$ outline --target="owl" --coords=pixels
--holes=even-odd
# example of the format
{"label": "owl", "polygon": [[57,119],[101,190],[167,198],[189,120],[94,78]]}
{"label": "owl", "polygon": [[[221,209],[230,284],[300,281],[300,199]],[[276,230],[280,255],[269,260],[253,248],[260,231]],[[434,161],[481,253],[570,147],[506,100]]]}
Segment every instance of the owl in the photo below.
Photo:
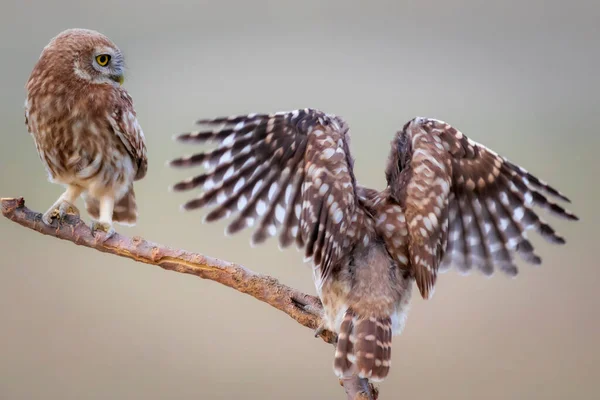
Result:
{"label": "owl", "polygon": [[177,136],[184,143],[215,143],[213,149],[170,161],[173,167],[188,167],[204,164],[205,172],[174,184],[173,189],[179,192],[201,187],[201,194],[183,205],[186,210],[212,206],[205,219],[209,222],[232,216],[226,230],[230,235],[254,224],[253,243],[260,243],[272,236],[278,236],[281,248],[294,244],[305,251],[306,260],[312,263],[315,286],[323,305],[323,327],[338,334],[333,369],[340,378],[357,375],[374,381],[382,381],[390,370],[392,336],[400,333],[404,327],[414,281],[423,299],[433,295],[438,274],[453,265],[464,272],[479,270],[488,276],[498,269],[511,276],[517,274],[515,255],[530,263],[541,263],[525,233],[532,228],[552,243],[566,243],[539,215],[534,206],[573,221],[578,218],[549,198],[554,197],[567,201],[566,197],[519,166],[467,137],[447,123],[433,119],[417,117],[408,122],[393,138],[385,172],[387,187],[379,191],[362,186],[356,181],[350,149],[349,128],[342,118],[313,109],[303,109],[287,112],[225,117],[199,121],[206,129]]}
{"label": "owl", "polygon": [[51,224],[54,217],[61,219],[68,213],[80,214],[74,204],[80,194],[84,199],[86,209],[93,220],[92,231],[104,230],[106,239],[114,234],[113,222],[133,225],[137,218],[137,209],[133,182],[143,178],[147,171],[147,158],[144,134],[137,120],[132,99],[122,86],[124,79],[124,58],[118,47],[105,36],[95,31],[80,29],[71,29],[58,34],[43,50],[26,85],[25,120],[28,130],[33,137],[39,156],[47,171],[50,181],[64,186],[66,190],[42,217],[44,223]]}

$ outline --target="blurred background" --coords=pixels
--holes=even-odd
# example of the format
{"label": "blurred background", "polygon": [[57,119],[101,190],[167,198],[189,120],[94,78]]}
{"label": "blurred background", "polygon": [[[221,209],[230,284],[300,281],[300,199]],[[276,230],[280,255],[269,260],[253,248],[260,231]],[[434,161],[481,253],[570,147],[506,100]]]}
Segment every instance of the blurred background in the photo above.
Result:
{"label": "blurred background", "polygon": [[[310,270],[295,250],[279,252],[275,240],[251,250],[248,231],[226,239],[222,234],[225,224],[202,225],[203,211],[182,214],[178,207],[191,195],[169,193],[167,187],[192,172],[165,168],[165,161],[196,149],[173,143],[171,135],[195,128],[192,122],[201,117],[313,107],[343,116],[351,126],[356,175],[363,184],[382,189],[387,154],[393,133],[416,114],[442,119],[554,185],[569,196],[580,223],[569,223],[547,217],[569,243],[557,247],[533,238],[545,262],[539,269],[521,263],[519,278],[512,280],[498,273],[490,280],[477,273],[464,277],[452,271],[440,277],[434,299],[426,302],[415,294],[406,329],[395,341],[391,374],[381,386],[382,398],[469,399],[597,399],[600,365],[598,295],[599,263],[592,249],[597,245],[599,117],[600,3],[592,1],[397,1],[261,1],[247,2],[107,0],[101,2],[4,0],[0,6],[0,197],[24,196],[30,208],[44,212],[63,190],[49,182],[23,121],[24,85],[44,45],[66,27],[98,29],[116,42],[125,54],[128,70],[125,86],[133,97],[147,140],[150,165],[147,177],[135,185],[141,218],[135,228],[118,227],[120,232],[239,263],[310,293],[314,293]],[[215,283],[112,256],[44,236],[2,219],[0,228],[0,399],[83,399],[314,398],[341,399],[345,397],[332,371],[333,350],[290,318],[264,304]]]}

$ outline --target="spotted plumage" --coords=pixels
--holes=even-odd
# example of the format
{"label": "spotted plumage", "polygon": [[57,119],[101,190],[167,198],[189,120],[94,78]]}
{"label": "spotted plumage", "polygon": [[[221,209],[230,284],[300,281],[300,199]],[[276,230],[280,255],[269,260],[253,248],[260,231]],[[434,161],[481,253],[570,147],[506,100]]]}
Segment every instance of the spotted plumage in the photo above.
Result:
{"label": "spotted plumage", "polygon": [[385,379],[391,367],[391,334],[399,334],[404,326],[414,280],[424,298],[432,296],[438,272],[452,264],[464,272],[476,268],[490,274],[496,267],[513,276],[517,271],[513,255],[518,252],[528,262],[540,263],[524,233],[532,227],[556,244],[565,241],[531,209],[535,204],[567,219],[577,219],[574,215],[548,199],[548,195],[567,200],[564,196],[523,169],[468,138],[445,122],[418,117],[407,123],[393,140],[386,171],[387,187],[380,192],[359,185],[354,177],[347,124],[340,118],[311,108],[273,114],[254,114],[198,121],[208,129],[179,135],[178,140],[188,143],[215,143],[217,148],[171,161],[173,167],[188,167],[204,164],[205,172],[177,183],[172,189],[179,191],[201,188],[201,194],[184,205],[187,210],[214,205],[206,217],[207,222],[233,216],[226,232],[232,233],[256,224],[252,239],[256,244],[278,234],[281,247],[295,243],[313,263],[315,285],[323,303],[325,327],[339,334],[333,367],[339,377],[356,374],[374,381]]}
{"label": "spotted plumage", "polygon": [[70,29],[56,36],[44,49],[27,82],[27,99],[25,105],[26,124],[34,139],[39,155],[47,170],[50,181],[64,185],[67,189],[41,219],[49,225],[54,217],[62,217],[68,212],[79,213],[73,202],[82,194],[88,212],[95,221],[92,227],[105,230],[108,238],[114,231],[112,223],[134,224],[137,218],[137,210],[133,182],[144,177],[147,170],[147,159],[144,135],[136,117],[132,99],[122,87],[124,68],[123,56],[114,43],[98,32],[81,29]]}

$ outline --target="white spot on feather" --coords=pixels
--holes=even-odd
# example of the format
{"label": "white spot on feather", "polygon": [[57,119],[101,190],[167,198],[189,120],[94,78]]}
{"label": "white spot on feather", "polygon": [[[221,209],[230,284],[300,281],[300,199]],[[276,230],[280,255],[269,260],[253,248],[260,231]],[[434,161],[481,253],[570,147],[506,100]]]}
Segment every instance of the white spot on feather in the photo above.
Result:
{"label": "white spot on feather", "polygon": [[326,148],[322,153],[321,158],[324,159],[328,159],[330,158],[334,155],[335,151],[333,148]]}
{"label": "white spot on feather", "polygon": [[[425,227],[428,231],[432,231],[433,227],[431,220],[427,217],[426,216],[423,220]],[[425,236],[424,234],[423,236]]]}
{"label": "white spot on feather", "polygon": [[319,189],[319,194],[323,196],[329,189],[329,185],[327,184],[322,184],[320,188]]}
{"label": "white spot on feather", "polygon": [[245,178],[241,177],[236,183],[234,187],[234,192],[237,192],[244,186],[245,182]]}
{"label": "white spot on feather", "polygon": [[247,204],[247,200],[245,196],[243,195],[241,195],[238,200],[237,205],[239,211],[243,210]]}
{"label": "white spot on feather", "polygon": [[285,209],[282,205],[278,204],[277,204],[275,212],[276,220],[277,218],[278,222],[283,223],[283,222],[285,218]]}
{"label": "white spot on feather", "polygon": [[521,220],[524,216],[524,214],[525,212],[523,207],[517,207],[513,212],[514,219],[518,220],[517,221]]}
{"label": "white spot on feather", "polygon": [[289,185],[286,187],[285,194],[285,202],[288,203],[290,202],[291,196],[292,187],[293,186]]}
{"label": "white spot on feather", "polygon": [[279,186],[276,182],[272,183],[270,188],[269,189],[268,196],[269,200],[272,200],[275,195],[275,194],[277,191]]}
{"label": "white spot on feather", "polygon": [[235,170],[233,166],[230,166],[224,175],[223,180],[226,180],[230,178],[234,174]]}
{"label": "white spot on feather", "polygon": [[257,213],[259,216],[263,216],[266,212],[267,208],[266,206],[266,202],[262,200],[260,200],[257,202],[256,209]]}
{"label": "white spot on feather", "polygon": [[337,209],[334,214],[334,222],[336,223],[340,223],[343,217],[343,212],[341,209]]}
{"label": "white spot on feather", "polygon": [[226,196],[225,192],[221,191],[217,196],[217,203],[219,204],[223,204],[227,199],[227,194]]}
{"label": "white spot on feather", "polygon": [[[234,140],[234,134],[232,134],[228,136],[222,141],[222,145],[224,146],[228,146],[232,144],[233,144]],[[240,123],[243,124],[243,122]]]}
{"label": "white spot on feather", "polygon": [[263,184],[263,180],[261,179],[257,181],[256,182],[252,190],[251,197],[254,197],[258,192],[262,186]]}
{"label": "white spot on feather", "polygon": [[224,164],[232,160],[232,154],[231,150],[228,150],[220,157],[219,162],[220,164]]}

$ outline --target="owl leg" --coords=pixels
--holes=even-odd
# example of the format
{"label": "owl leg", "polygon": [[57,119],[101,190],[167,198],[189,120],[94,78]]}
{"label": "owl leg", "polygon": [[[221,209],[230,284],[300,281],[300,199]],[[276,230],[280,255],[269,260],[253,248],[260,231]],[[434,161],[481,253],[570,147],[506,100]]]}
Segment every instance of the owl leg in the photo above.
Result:
{"label": "owl leg", "polygon": [[314,336],[318,337],[327,329],[324,312],[322,308],[318,307],[308,304],[303,300],[296,298],[292,298],[292,302],[293,301],[297,307],[310,314],[320,317],[320,323],[314,331]]}
{"label": "owl leg", "polygon": [[106,240],[113,236],[115,232],[114,227],[113,229],[112,219],[114,207],[114,198],[111,196],[103,196],[100,200],[100,208],[99,217],[98,221],[93,221],[91,229],[94,235],[96,231],[100,230],[105,232],[105,236],[104,240]]}
{"label": "owl leg", "polygon": [[77,198],[79,197],[83,190],[80,186],[74,185],[68,185],[66,190],[48,210],[42,215],[42,220],[46,225],[51,225],[53,218],[57,218],[62,221],[67,214],[71,214],[79,216],[79,211],[74,204]]}
{"label": "owl leg", "polygon": [[317,337],[321,336],[322,333],[327,329],[326,324],[323,313],[318,311],[319,310],[313,310],[311,306],[309,305],[306,306],[308,309],[305,308],[305,310],[313,314],[320,315],[321,317],[320,323],[314,331],[314,336]]}
{"label": "owl leg", "polygon": [[303,310],[311,314],[316,315],[321,317],[320,322],[316,329],[314,331],[314,335],[315,337],[319,337],[327,328],[326,327],[325,317],[324,312],[320,309],[308,304],[306,304],[302,306]]}

